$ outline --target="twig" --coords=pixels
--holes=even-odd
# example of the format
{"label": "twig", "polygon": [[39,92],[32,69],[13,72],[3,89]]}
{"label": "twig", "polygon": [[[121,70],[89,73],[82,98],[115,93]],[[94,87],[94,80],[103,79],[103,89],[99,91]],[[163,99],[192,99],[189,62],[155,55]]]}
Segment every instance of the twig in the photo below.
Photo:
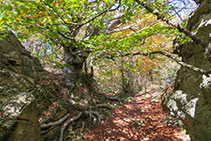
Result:
{"label": "twig", "polygon": [[180,65],[196,72],[207,75],[210,74],[211,74],[211,70],[207,71],[205,70],[194,66],[186,63],[178,59],[177,58],[177,57],[173,55],[173,54],[166,51],[152,51],[154,52],[142,53],[144,52],[129,53],[122,55],[125,56],[132,56],[139,55],[148,56],[152,54],[161,54],[169,58],[170,58],[176,62]]}
{"label": "twig", "polygon": [[95,16],[83,23],[78,26],[77,29],[83,26],[84,25],[85,25],[91,22],[91,21],[95,21],[94,20],[102,15],[107,13],[108,12],[114,11],[118,9],[121,5],[121,0],[119,0],[119,4],[116,8],[112,9],[111,9],[114,5],[115,7],[115,4],[107,9],[101,12],[97,15]]}
{"label": "twig", "polygon": [[59,141],[63,141],[64,131],[69,124],[74,121],[78,119],[79,119],[82,114],[82,113],[81,111],[78,115],[66,121],[62,126],[60,130],[60,136]]}
{"label": "twig", "polygon": [[66,25],[67,23],[63,18],[54,8],[55,7],[53,7],[44,1],[43,2],[44,4],[48,6],[52,9],[55,14],[56,12],[56,14]]}
{"label": "twig", "polygon": [[74,42],[75,38],[69,37],[62,33],[63,32],[58,31],[57,33],[59,34],[66,39],[71,40],[73,40]]}
{"label": "twig", "polygon": [[152,23],[152,24],[137,31],[132,33],[130,33],[121,38],[122,39],[123,39],[130,36],[141,32],[148,28],[149,28],[159,23],[157,23],[156,21],[156,23]]}
{"label": "twig", "polygon": [[183,21],[184,21],[180,14],[179,15],[179,11],[178,13],[174,8],[173,10],[182,22]]}
{"label": "twig", "polygon": [[67,114],[63,117],[57,121],[46,124],[41,125],[41,128],[47,128],[51,126],[55,126],[60,124],[66,120],[70,115],[69,113]]}
{"label": "twig", "polygon": [[107,31],[106,34],[109,34],[118,32],[123,31],[129,29],[135,25],[137,25],[139,23],[143,22],[143,20],[141,20],[136,23],[134,23],[130,25],[117,29],[111,30],[112,31]]}
{"label": "twig", "polygon": [[208,47],[208,43],[207,43],[200,39],[195,35],[186,29],[184,28],[179,24],[175,25],[168,20],[170,19],[167,19],[164,15],[160,14],[157,10],[154,10],[139,0],[135,0],[136,2],[148,10],[148,11],[157,16],[158,19],[160,19],[165,22],[169,25],[173,26],[174,27],[179,30],[179,31],[183,33],[190,38],[196,43],[200,45],[204,48],[207,48]]}

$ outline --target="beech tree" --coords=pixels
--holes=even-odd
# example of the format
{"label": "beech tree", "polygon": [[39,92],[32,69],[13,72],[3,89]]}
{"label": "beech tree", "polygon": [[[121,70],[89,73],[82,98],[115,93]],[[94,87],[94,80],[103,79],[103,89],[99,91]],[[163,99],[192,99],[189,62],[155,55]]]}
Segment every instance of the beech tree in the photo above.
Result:
{"label": "beech tree", "polygon": [[[94,35],[99,34],[100,29],[103,30],[108,29],[111,23],[118,19],[113,16],[107,17],[107,19],[104,18],[107,13],[118,10],[121,4],[121,1],[106,1],[108,2],[94,1],[62,1],[61,0],[55,1],[48,0],[46,1],[26,1],[28,2],[20,1],[11,1],[7,1],[1,2],[2,6],[1,13],[2,14],[1,18],[3,22],[1,23],[2,29],[11,30],[15,31],[19,38],[23,39],[31,36],[32,35],[36,36],[40,38],[44,38],[44,41],[51,44],[55,44],[59,47],[63,47],[65,59],[65,64],[68,64],[64,67],[63,76],[66,81],[66,85],[73,87],[75,83],[80,76],[84,62],[85,62],[90,50],[86,49],[85,48],[83,43],[86,43],[88,38]],[[107,22],[105,26],[105,22]]]}
{"label": "beech tree", "polygon": [[[16,32],[19,38],[23,39],[33,35],[43,39],[50,44],[55,44],[59,47],[62,47],[64,51],[65,63],[63,74],[67,86],[74,87],[82,71],[83,64],[85,64],[87,58],[90,53],[95,53],[102,50],[97,43],[93,44],[93,40],[97,40],[106,46],[116,46],[116,50],[126,50],[129,48],[140,45],[140,40],[143,40],[153,34],[179,34],[179,32],[183,33],[195,42],[201,44],[205,49],[208,44],[198,38],[181,26],[172,24],[166,17],[170,12],[164,12],[173,9],[164,1],[159,1],[152,2],[135,0],[135,1],[130,0],[92,1],[83,0],[83,1],[50,0],[20,1],[7,0],[0,3],[2,4],[1,14],[1,29],[12,30]],[[167,23],[167,25],[160,23],[152,24],[145,28],[136,30],[132,28],[138,25],[141,20],[133,16],[138,16],[140,12],[145,12],[141,9],[145,7],[145,11],[150,12],[158,17],[157,18]],[[153,52],[149,51],[133,53],[133,55],[140,55],[161,54],[171,58],[181,65],[202,73],[208,73],[208,72],[184,63],[168,52],[161,50]],[[134,30],[134,31],[123,37],[116,37],[115,40],[111,40],[107,43],[102,41],[107,38],[111,37],[112,33],[120,32],[129,29]],[[124,52],[123,56],[132,55]],[[128,26],[121,26],[125,24]]]}
{"label": "beech tree", "polygon": [[[171,5],[170,1],[163,0],[159,1],[139,0],[79,0],[31,0],[27,1],[17,0],[5,0],[0,2],[1,7],[0,12],[0,30],[5,36],[8,31],[14,31],[20,39],[26,39],[32,36],[42,40],[44,44],[47,43],[53,47],[62,48],[63,50],[64,62],[63,77],[65,81],[65,85],[72,89],[76,87],[81,81],[83,67],[87,72],[87,58],[93,55],[95,59],[98,58],[107,58],[111,59],[117,57],[127,57],[139,55],[146,56],[152,56],[156,54],[160,54],[172,59],[182,66],[198,73],[207,75],[211,73],[211,70],[205,70],[187,63],[183,61],[173,54],[173,50],[167,50],[164,48],[150,48],[144,47],[146,39],[155,35],[172,36],[170,37],[179,36],[180,38],[180,44],[191,41],[201,46],[205,50],[205,54],[208,60],[210,60],[210,47],[209,43],[197,37],[193,32],[186,29],[185,25],[175,24],[170,20],[173,19],[171,11],[175,9],[175,7]],[[146,23],[146,19],[139,15],[153,16],[158,18],[150,23]],[[202,1],[194,1],[199,5]],[[76,118],[76,119],[80,117],[81,113]],[[122,31],[128,31],[123,34]],[[179,42],[175,40],[175,44]]]}

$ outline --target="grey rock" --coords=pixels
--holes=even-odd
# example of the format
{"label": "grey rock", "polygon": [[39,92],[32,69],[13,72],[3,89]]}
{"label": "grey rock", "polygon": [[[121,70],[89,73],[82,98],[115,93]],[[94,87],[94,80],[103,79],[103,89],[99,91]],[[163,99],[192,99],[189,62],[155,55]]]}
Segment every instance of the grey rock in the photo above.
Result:
{"label": "grey rock", "polygon": [[[171,94],[167,96],[163,102],[164,108],[168,110],[171,114],[182,121],[188,133],[193,141],[206,141],[211,140],[211,92],[210,77],[192,71],[183,67],[178,71],[176,79],[174,90]],[[196,29],[196,34],[199,38],[208,43],[210,39],[209,38],[211,31],[211,0],[204,0],[194,14],[188,21],[187,29],[191,31]],[[210,60],[209,55],[206,54],[206,50],[199,45],[193,42],[188,42],[181,46],[179,52],[177,52],[179,56],[181,56],[184,62],[203,69],[207,71],[211,69],[211,64]]]}
{"label": "grey rock", "polygon": [[35,99],[39,94],[40,92],[37,87],[35,80],[41,76],[42,76],[43,69],[40,63],[36,58],[32,57],[28,51],[24,48],[18,40],[16,36],[11,32],[4,38],[4,39],[0,40],[0,140],[15,141],[25,141],[23,140],[32,141],[37,141],[41,140],[41,134],[40,125],[38,121],[37,108]]}

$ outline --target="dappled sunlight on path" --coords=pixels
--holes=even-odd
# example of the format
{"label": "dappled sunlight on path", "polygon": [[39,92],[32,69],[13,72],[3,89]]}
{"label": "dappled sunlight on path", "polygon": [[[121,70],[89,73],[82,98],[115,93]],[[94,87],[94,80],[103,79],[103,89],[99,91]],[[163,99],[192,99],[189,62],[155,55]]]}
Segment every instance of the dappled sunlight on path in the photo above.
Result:
{"label": "dappled sunlight on path", "polygon": [[161,141],[179,141],[188,140],[183,131],[179,128],[168,126],[165,122],[165,114],[162,109],[160,101],[155,97],[154,93],[152,94],[148,94],[148,96],[144,95],[134,97],[134,100],[130,103],[125,104],[119,108],[115,108],[111,117],[103,123],[93,130],[89,130],[84,136],[85,141],[86,140],[101,141],[105,140],[106,141]]}

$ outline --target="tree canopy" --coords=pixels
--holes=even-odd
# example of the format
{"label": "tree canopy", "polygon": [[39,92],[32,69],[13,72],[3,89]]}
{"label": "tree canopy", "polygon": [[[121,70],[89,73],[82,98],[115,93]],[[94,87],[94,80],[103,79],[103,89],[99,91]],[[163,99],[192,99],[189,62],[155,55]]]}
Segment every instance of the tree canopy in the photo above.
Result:
{"label": "tree canopy", "polygon": [[[170,53],[166,52],[171,50],[168,45],[167,48],[163,48],[152,46],[152,44],[146,44],[146,39],[153,36],[159,38],[161,35],[171,39],[177,36],[179,39],[175,40],[178,44],[183,44],[188,41],[193,41],[200,45],[209,52],[208,44],[193,34],[194,31],[188,31],[185,27],[185,22],[178,24],[174,24],[171,20],[175,18],[175,14],[181,19],[182,15],[177,11],[178,7],[182,9],[180,4],[176,4],[171,1],[161,0],[163,1],[129,0],[107,0],[103,1],[97,0],[68,1],[64,0],[43,0],[21,1],[6,0],[1,2],[2,6],[1,11],[1,17],[0,30],[11,30],[15,31],[19,38],[22,39],[39,38],[33,42],[41,42],[52,48],[59,48],[63,47],[67,51],[63,55],[67,57],[65,63],[68,64],[67,58],[70,54],[76,58],[83,56],[87,58],[89,53],[94,54],[98,56],[111,58],[120,56],[137,55],[143,55],[148,56],[154,54],[161,54],[174,60],[181,65],[200,73],[206,74],[211,73],[196,67],[192,66],[181,61]],[[129,53],[130,51],[135,49],[137,53]],[[45,53],[48,51],[45,48]]]}
{"label": "tree canopy", "polygon": [[[108,112],[99,108],[103,108],[111,109],[109,100],[126,101],[131,102],[130,96],[139,92],[147,95],[148,81],[150,84],[150,91],[154,91],[153,85],[161,90],[161,85],[170,86],[170,93],[167,89],[162,100],[163,102],[170,101],[177,98],[182,101],[168,104],[173,110],[175,115],[183,113],[189,114],[192,120],[196,111],[190,114],[186,110],[189,104],[196,109],[196,105],[199,95],[208,95],[209,91],[203,83],[210,84],[210,74],[211,50],[210,41],[208,36],[209,32],[203,33],[209,27],[210,20],[207,14],[211,11],[204,5],[201,6],[202,0],[156,0],[0,0],[0,41],[4,43],[1,47],[6,50],[4,44],[10,44],[11,47],[18,45],[19,48],[24,49],[16,37],[17,36],[30,52],[41,60],[42,64],[49,63],[53,63],[54,68],[61,68],[63,73],[58,75],[44,71],[39,62],[26,51],[20,53],[16,51],[7,52],[9,55],[0,53],[3,59],[2,63],[9,72],[16,73],[24,73],[20,71],[15,72],[15,67],[21,68],[19,62],[22,65],[29,64],[29,70],[27,73],[32,71],[30,64],[30,59],[39,64],[39,68],[43,73],[40,78],[26,78],[32,80],[38,91],[40,86],[45,91],[52,88],[52,96],[45,95],[45,92],[39,91],[35,96],[37,104],[44,103],[46,107],[39,109],[39,118],[42,129],[46,133],[58,125],[62,124],[60,131],[60,140],[64,140],[65,130],[71,122],[82,119],[81,128],[85,127],[83,119],[90,118],[94,123],[99,122],[103,119],[100,112]],[[52,116],[60,108],[64,109],[63,117],[60,120],[46,124],[45,116]],[[195,11],[193,18],[187,22],[187,15],[183,13],[185,9],[189,13],[198,6],[200,7]],[[181,66],[174,83],[176,87],[177,92],[173,93],[172,79],[174,79],[178,68],[175,62]],[[145,105],[153,105],[153,100],[158,100],[158,96],[142,99],[148,101]],[[26,55],[28,62],[15,60],[21,55]],[[192,95],[188,97],[189,92],[195,95],[194,99],[190,100]],[[206,16],[199,20],[195,20],[203,14]],[[204,106],[204,96],[203,101],[197,104]],[[200,6],[205,7],[205,11],[201,10]],[[0,111],[0,116],[5,116],[3,112]],[[99,86],[103,86],[107,90],[105,91]],[[179,106],[174,108],[178,103],[184,107]],[[11,76],[9,84],[13,83]],[[13,38],[15,42],[8,42]],[[51,110],[45,110],[48,106]],[[26,93],[31,92],[30,88]],[[24,56],[19,58],[24,60]],[[206,77],[207,82],[203,82]],[[1,95],[5,95],[3,90]],[[174,61],[173,64],[169,59]],[[177,109],[181,109],[180,113]],[[190,89],[187,87],[194,87]]]}
{"label": "tree canopy", "polygon": [[[170,26],[163,24],[165,23],[159,22],[149,23],[143,26],[143,22],[147,21],[143,18],[153,17],[148,12],[148,10],[143,8],[137,1],[127,0],[91,1],[84,0],[82,1],[68,1],[62,0],[55,1],[49,0],[17,1],[8,0],[1,2],[2,6],[1,13],[1,29],[5,29],[14,30],[21,39],[23,39],[32,36],[38,36],[46,42],[63,46],[67,46],[73,42],[85,42],[88,48],[91,39],[101,41],[110,36],[110,40],[114,35],[111,33],[115,33],[127,30],[131,30],[128,35],[122,36],[116,35],[115,39],[108,43],[104,43],[111,47],[116,45],[117,49],[123,48],[124,49],[131,48],[131,43],[135,46],[141,43],[141,40],[143,40],[152,34],[160,34],[170,32],[175,33]],[[171,9],[173,9],[172,5],[167,6],[165,1],[157,1],[148,3],[149,7],[155,7],[165,15],[169,15]],[[145,17],[141,16],[145,13]]]}

